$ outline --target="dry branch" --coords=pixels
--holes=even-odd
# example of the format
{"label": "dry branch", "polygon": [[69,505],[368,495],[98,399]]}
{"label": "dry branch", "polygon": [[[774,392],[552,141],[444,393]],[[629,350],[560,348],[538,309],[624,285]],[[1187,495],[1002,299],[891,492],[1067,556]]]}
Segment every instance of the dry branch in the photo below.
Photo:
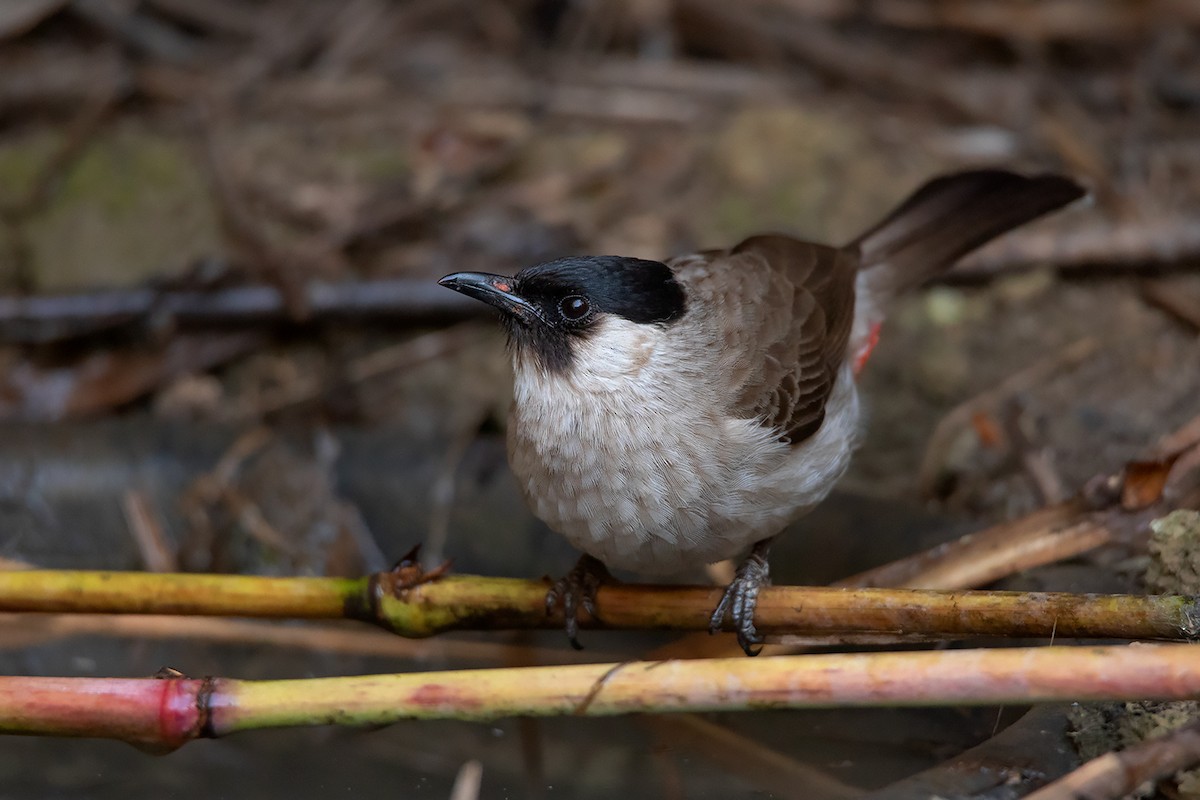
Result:
{"label": "dry branch", "polygon": [[1194,331],[1200,332],[1200,287],[1190,281],[1190,276],[1184,277],[1177,276],[1172,278],[1165,278],[1144,281],[1141,286],[1143,297],[1149,302],[1165,311],[1188,326]]}
{"label": "dry branch", "polygon": [[147,569],[153,572],[173,572],[179,569],[178,559],[173,549],[168,546],[161,519],[151,501],[144,492],[134,489],[127,489],[122,499],[122,506],[127,524]]}
{"label": "dry branch", "polygon": [[1086,506],[1075,499],[1055,506],[1033,512],[1016,520],[999,524],[839,581],[837,585],[855,587],[888,586],[951,589],[984,585],[1020,571],[1073,557],[1111,541],[1111,533],[1102,523],[1088,518]]}
{"label": "dry branch", "polygon": [[1111,272],[1130,271],[1146,272],[1164,265],[1181,264],[1188,268],[1200,252],[1200,231],[1190,216],[1167,213],[1148,219],[1103,220],[1064,229],[1061,225],[1048,225],[986,245],[948,274],[948,278],[981,278],[1023,266],[1049,264],[1060,270],[1081,270],[1081,275],[1095,277],[1099,269]]}
{"label": "dry branch", "polygon": [[[184,327],[274,324],[291,320],[282,293],[274,286],[250,285],[210,290],[165,290],[154,288],[121,289],[75,294],[0,298],[0,339],[12,342],[42,342],[85,334],[120,325],[169,323]],[[337,283],[313,282],[303,287],[304,301],[310,315],[305,321],[320,322],[332,320],[383,321],[405,324],[424,321],[478,317],[480,313],[461,296],[444,290],[431,280],[399,279]]]}
{"label": "dry branch", "polygon": [[1074,800],[1079,797],[1088,800],[1116,800],[1130,795],[1146,782],[1163,778],[1200,763],[1200,722],[1195,722],[1161,737],[1115,752],[1108,753],[1085,764],[1077,770],[1027,796],[1027,800]]}
{"label": "dry branch", "polygon": [[861,791],[808,764],[803,763],[762,743],[696,715],[646,715],[645,722],[671,750],[690,750],[705,761],[718,764],[774,797],[787,798],[818,798],[833,800],[861,796]]}
{"label": "dry branch", "polygon": [[1083,363],[1100,349],[1099,341],[1091,337],[1085,337],[1013,374],[995,386],[972,397],[956,406],[939,421],[929,438],[918,472],[918,484],[922,493],[927,496],[932,495],[945,454],[954,438],[970,425],[972,418],[981,413],[998,411],[1006,402],[1031,386],[1040,384]]}
{"label": "dry branch", "polygon": [[858,800],[931,800],[935,798],[971,798],[977,800],[1021,797],[1027,791],[1044,785],[1051,776],[1061,775],[1079,766],[1080,759],[1068,742],[1067,704],[1034,706],[1015,722],[979,744],[935,766],[859,797]]}
{"label": "dry branch", "polygon": [[[1145,461],[1130,462],[1119,472],[1094,476],[1079,496],[933,548],[841,580],[836,585],[860,587],[877,586],[948,589],[981,586],[1023,570],[1073,557],[1115,540],[1130,540],[1132,531],[1141,530],[1153,518],[1200,501],[1194,456],[1200,449],[1200,416],[1165,436],[1146,452]],[[1138,475],[1148,464],[1162,481],[1143,502],[1131,503],[1128,498],[1144,494],[1147,482]]]}

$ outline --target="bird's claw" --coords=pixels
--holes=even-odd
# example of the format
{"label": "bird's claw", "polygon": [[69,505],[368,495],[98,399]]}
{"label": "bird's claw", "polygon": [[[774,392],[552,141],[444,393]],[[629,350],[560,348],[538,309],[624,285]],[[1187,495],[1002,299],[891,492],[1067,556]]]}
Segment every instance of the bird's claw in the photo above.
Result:
{"label": "bird's claw", "polygon": [[598,619],[598,615],[595,600],[597,592],[602,585],[615,580],[601,561],[585,554],[567,575],[554,583],[547,593],[545,601],[547,615],[552,613],[561,604],[563,610],[565,623],[565,632],[572,647],[577,650],[583,649],[578,640],[579,625],[577,615],[581,605],[593,619]]}
{"label": "bird's claw", "polygon": [[753,619],[759,593],[762,587],[770,584],[769,568],[765,555],[753,552],[738,569],[734,579],[726,589],[710,620],[710,633],[717,633],[722,629],[727,616],[731,619],[739,645],[748,656],[759,655],[764,639],[755,628]]}

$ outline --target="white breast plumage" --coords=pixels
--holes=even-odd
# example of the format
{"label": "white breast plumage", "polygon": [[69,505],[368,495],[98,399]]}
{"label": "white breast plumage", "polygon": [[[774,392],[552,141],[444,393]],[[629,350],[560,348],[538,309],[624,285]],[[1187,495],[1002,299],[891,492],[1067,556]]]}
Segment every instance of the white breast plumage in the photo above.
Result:
{"label": "white breast plumage", "polygon": [[515,398],[509,425],[509,460],[525,496],[536,515],[580,549],[614,567],[661,575],[739,555],[755,542],[773,535],[825,497],[847,466],[857,428],[858,400],[850,372],[840,378],[831,406],[836,410],[813,438],[793,448],[755,421],[725,417],[714,399],[707,364],[688,362],[688,337],[676,328],[668,338],[659,328],[607,318],[598,332],[577,344],[574,369],[558,374],[543,371],[518,352],[515,358]]}

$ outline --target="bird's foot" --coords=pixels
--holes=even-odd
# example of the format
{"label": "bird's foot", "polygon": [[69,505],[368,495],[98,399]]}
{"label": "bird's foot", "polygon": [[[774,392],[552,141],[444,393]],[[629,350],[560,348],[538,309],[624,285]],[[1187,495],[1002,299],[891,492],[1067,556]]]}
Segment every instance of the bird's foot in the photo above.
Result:
{"label": "bird's foot", "polygon": [[552,613],[557,606],[562,605],[565,621],[565,631],[572,647],[577,650],[583,649],[578,640],[579,626],[577,616],[578,609],[581,605],[594,619],[598,619],[595,600],[598,589],[604,584],[615,581],[603,563],[589,555],[583,555],[572,570],[563,578],[555,582],[547,593],[545,602],[547,614]]}
{"label": "bird's foot", "polygon": [[753,619],[759,593],[761,588],[770,584],[767,547],[760,542],[738,569],[733,580],[725,591],[710,620],[710,634],[721,631],[727,614],[732,621],[739,645],[748,656],[758,655],[764,640],[755,628]]}

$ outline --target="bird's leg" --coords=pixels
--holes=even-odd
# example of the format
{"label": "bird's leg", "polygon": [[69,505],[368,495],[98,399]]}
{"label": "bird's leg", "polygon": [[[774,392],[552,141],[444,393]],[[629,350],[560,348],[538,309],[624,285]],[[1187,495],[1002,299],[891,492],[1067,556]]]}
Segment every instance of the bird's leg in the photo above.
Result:
{"label": "bird's leg", "polygon": [[756,543],[748,556],[738,569],[733,580],[727,588],[710,620],[710,634],[720,631],[727,615],[731,618],[737,635],[738,644],[748,656],[757,655],[762,649],[752,649],[764,642],[754,626],[753,618],[760,589],[770,584],[769,569],[767,558],[772,539],[768,538]]}
{"label": "bird's leg", "polygon": [[580,604],[593,618],[598,619],[595,601],[597,591],[603,584],[615,581],[603,563],[590,555],[584,554],[579,560],[573,569],[563,578],[555,582],[547,593],[545,602],[547,613],[551,613],[561,603],[564,613],[566,634],[572,647],[577,650],[583,649],[578,640],[578,625],[577,614]]}

